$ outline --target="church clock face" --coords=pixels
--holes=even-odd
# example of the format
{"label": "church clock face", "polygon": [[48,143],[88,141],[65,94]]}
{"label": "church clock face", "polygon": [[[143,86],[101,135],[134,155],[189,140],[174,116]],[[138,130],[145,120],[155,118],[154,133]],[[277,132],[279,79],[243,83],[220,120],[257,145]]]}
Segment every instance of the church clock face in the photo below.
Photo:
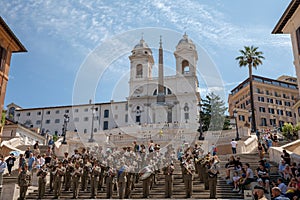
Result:
{"label": "church clock face", "polygon": [[143,91],[143,86],[139,86],[134,92],[136,94],[141,94]]}

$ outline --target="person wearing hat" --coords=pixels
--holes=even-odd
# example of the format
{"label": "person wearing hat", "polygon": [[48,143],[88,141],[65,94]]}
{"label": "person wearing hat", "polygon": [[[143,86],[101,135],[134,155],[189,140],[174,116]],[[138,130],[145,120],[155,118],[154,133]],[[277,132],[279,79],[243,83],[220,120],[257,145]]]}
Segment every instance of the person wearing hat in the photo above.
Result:
{"label": "person wearing hat", "polygon": [[253,195],[254,199],[257,200],[268,200],[265,196],[265,194],[264,196],[265,191],[264,187],[260,186],[261,185],[256,185],[255,187],[254,185]]}
{"label": "person wearing hat", "polygon": [[18,177],[18,185],[20,188],[20,194],[18,200],[24,200],[25,198],[28,187],[31,185],[31,181],[32,177],[31,176],[31,172],[28,171],[28,166],[26,163],[23,168]]}
{"label": "person wearing hat", "polygon": [[46,184],[46,178],[47,174],[46,165],[42,165],[38,172],[37,171],[38,183],[38,199],[42,199],[44,197]]}
{"label": "person wearing hat", "polygon": [[73,170],[72,171],[71,175],[72,177],[72,185],[73,197],[71,198],[76,199],[77,199],[79,194],[79,188],[80,180],[82,176],[83,172],[82,173],[82,168],[80,168],[80,163],[78,162],[76,162]]}
{"label": "person wearing hat", "polygon": [[282,195],[281,189],[278,187],[273,187],[271,191],[272,191],[272,196],[273,200],[289,200],[289,198]]}
{"label": "person wearing hat", "polygon": [[219,173],[219,168],[215,162],[215,158],[212,158],[209,163],[208,169],[207,174],[208,172],[208,179],[210,194],[210,198],[211,198],[215,199],[216,197],[216,192],[217,180],[217,176]]}
{"label": "person wearing hat", "polygon": [[62,165],[62,163],[63,162],[59,161],[57,166],[55,170],[52,172],[54,176],[54,182],[53,186],[54,190],[54,197],[55,199],[59,199],[61,194],[62,178],[63,177],[65,173],[65,169]]}
{"label": "person wearing hat", "polygon": [[98,184],[97,180],[99,175],[100,175],[101,169],[99,166],[99,162],[98,161],[94,161],[93,166],[91,170],[91,176],[90,174],[91,178],[90,180],[91,190],[91,198],[96,198],[98,186]]}

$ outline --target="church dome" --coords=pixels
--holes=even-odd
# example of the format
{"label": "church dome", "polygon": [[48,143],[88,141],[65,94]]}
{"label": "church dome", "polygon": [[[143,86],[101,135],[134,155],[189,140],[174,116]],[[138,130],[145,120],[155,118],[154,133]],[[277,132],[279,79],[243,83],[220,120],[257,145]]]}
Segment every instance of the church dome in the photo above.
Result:
{"label": "church dome", "polygon": [[177,48],[178,50],[178,48],[181,49],[180,47],[189,47],[193,49],[195,49],[195,46],[193,42],[189,37],[188,39],[188,35],[186,33],[182,36],[184,37],[178,42]]}
{"label": "church dome", "polygon": [[138,44],[134,46],[134,49],[141,48],[149,48],[148,44],[147,44],[142,38]]}

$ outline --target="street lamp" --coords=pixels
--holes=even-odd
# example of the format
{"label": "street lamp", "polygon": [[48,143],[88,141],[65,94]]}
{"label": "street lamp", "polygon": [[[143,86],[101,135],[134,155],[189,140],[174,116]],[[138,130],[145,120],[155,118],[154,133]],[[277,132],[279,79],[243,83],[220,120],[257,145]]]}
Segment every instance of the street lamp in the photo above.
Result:
{"label": "street lamp", "polygon": [[236,110],[234,110],[233,113],[234,118],[235,118],[236,132],[236,136],[235,140],[237,141],[240,140],[239,135],[238,128],[237,119],[237,115],[238,115]]}
{"label": "street lamp", "polygon": [[62,144],[67,144],[66,139],[67,125],[69,121],[69,116],[66,114],[64,114],[64,122],[62,130],[63,138]]}
{"label": "street lamp", "polygon": [[92,117],[91,132],[91,136],[89,140],[87,141],[90,142],[95,142],[94,137],[94,117],[96,107],[95,109],[94,104],[91,108],[92,112]]}
{"label": "street lamp", "polygon": [[198,130],[199,134],[199,138],[197,139],[201,140],[204,140],[203,133],[202,125],[201,112],[201,107],[202,105],[200,101],[198,105],[199,107],[199,126]]}

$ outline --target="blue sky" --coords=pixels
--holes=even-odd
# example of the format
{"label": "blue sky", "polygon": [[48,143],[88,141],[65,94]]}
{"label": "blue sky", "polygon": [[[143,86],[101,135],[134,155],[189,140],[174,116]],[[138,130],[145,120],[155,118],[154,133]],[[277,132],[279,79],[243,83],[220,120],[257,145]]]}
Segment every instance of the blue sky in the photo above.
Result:
{"label": "blue sky", "polygon": [[[275,79],[283,74],[295,76],[290,38],[288,35],[272,35],[271,32],[290,1],[286,0],[255,0],[251,1],[239,0],[212,0],[192,1],[187,0],[171,1],[164,0],[122,1],[88,1],[80,0],[76,1],[46,0],[42,1],[30,0],[26,1],[20,0],[7,1],[1,0],[1,15],[27,49],[28,53],[14,54],[12,58],[8,87],[5,101],[5,105],[13,102],[25,108],[62,105],[69,105],[73,103],[88,103],[89,99],[93,99],[97,102],[106,102],[112,100],[124,100],[128,93],[127,83],[130,64],[128,58],[130,51],[139,40],[143,31],[145,40],[153,50],[155,60],[157,63],[157,51],[160,33],[162,35],[166,52],[165,57],[166,74],[171,74],[175,64],[173,52],[182,34],[186,31],[189,36],[197,45],[199,57],[198,64],[202,95],[210,89],[217,88],[207,84],[208,78],[205,71],[212,73],[218,72],[218,79],[223,85],[224,99],[227,103],[227,95],[237,84],[247,78],[249,71],[245,68],[240,68],[234,58],[239,55],[238,50],[247,45],[259,46],[259,50],[263,51],[266,61],[253,73]],[[85,80],[79,81],[86,66],[90,66],[93,52],[101,52],[108,55],[112,52],[118,52],[112,60],[92,60],[99,66],[105,63],[100,74],[98,67],[86,70]],[[77,91],[77,84],[82,84],[81,90]],[[81,97],[74,101],[74,94]],[[131,38],[123,37],[130,34]],[[154,29],[155,33],[150,32]]]}

